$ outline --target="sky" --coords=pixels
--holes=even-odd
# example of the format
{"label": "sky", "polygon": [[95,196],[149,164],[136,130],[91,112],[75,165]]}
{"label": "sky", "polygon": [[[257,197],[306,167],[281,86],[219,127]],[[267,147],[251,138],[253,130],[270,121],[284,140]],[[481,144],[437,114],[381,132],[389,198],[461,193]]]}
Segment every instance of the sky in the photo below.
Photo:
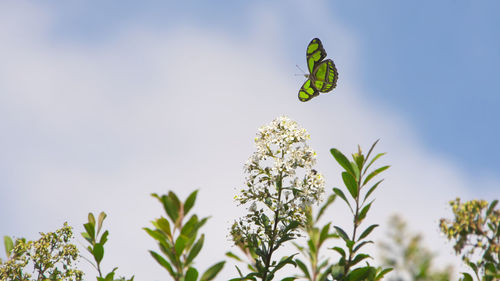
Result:
{"label": "sky", "polygon": [[[209,1],[66,1],[4,1],[0,2],[0,163],[0,234],[35,239],[38,232],[53,231],[67,221],[80,233],[88,212],[105,211],[108,215],[105,225],[110,232],[103,267],[119,267],[118,273],[137,276],[135,280],[162,280],[168,276],[152,259],[146,251],[157,247],[142,229],[164,213],[161,207],[150,194],[173,190],[183,199],[196,188],[200,191],[195,212],[211,217],[205,228],[206,244],[197,264],[203,269],[223,258],[230,245],[227,236],[232,221],[246,212],[232,200],[244,182],[243,165],[254,149],[253,140],[258,129],[280,115],[287,115],[309,131],[311,138],[310,144],[318,153],[317,170],[325,175],[328,191],[341,184],[340,169],[328,152],[333,146],[349,154],[360,144],[366,151],[375,140],[381,138],[376,151],[388,153],[380,164],[391,164],[369,215],[369,222],[382,224],[375,234],[376,239],[383,237],[388,216],[397,213],[407,220],[411,230],[423,233],[425,244],[439,253],[439,264],[458,263],[452,254],[452,247],[439,235],[438,220],[451,215],[446,203],[458,196],[465,199],[483,198],[490,201],[500,197],[500,153],[496,146],[500,140],[498,127],[500,99],[495,67],[500,64],[499,4],[495,1],[446,1],[409,2],[393,1]],[[304,81],[295,65],[305,69],[305,48],[314,36],[321,39],[329,57],[333,59],[340,74],[337,88],[306,103],[298,102],[297,92]],[[338,201],[329,214],[339,225],[350,225],[348,210]],[[229,263],[217,280],[226,280],[236,274]],[[83,263],[91,281],[92,269]]]}

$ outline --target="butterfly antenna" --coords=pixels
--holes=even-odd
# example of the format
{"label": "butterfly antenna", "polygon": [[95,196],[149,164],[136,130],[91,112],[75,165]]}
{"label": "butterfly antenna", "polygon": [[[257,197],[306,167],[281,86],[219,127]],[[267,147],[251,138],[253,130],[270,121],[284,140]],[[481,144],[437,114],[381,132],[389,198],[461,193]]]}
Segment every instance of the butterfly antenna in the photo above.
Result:
{"label": "butterfly antenna", "polygon": [[295,66],[304,74],[302,75],[305,75],[305,71],[298,65]]}
{"label": "butterfly antenna", "polygon": [[303,73],[301,74],[295,74],[295,76],[303,76],[307,78],[308,78],[308,74],[306,74],[304,70],[302,68],[301,69],[299,65],[296,65],[296,67]]}

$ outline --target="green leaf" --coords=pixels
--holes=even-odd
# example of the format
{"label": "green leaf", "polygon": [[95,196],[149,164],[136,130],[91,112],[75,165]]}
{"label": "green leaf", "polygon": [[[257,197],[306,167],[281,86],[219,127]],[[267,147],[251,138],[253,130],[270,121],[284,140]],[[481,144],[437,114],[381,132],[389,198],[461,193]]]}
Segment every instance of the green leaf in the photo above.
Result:
{"label": "green leaf", "polygon": [[175,208],[180,211],[181,207],[181,202],[177,196],[173,191],[169,191],[168,193],[168,197],[171,199],[174,204]]}
{"label": "green leaf", "polygon": [[239,257],[233,253],[229,251],[225,253],[226,256],[234,259],[238,261],[243,262],[243,260]]}
{"label": "green leaf", "polygon": [[317,222],[321,217],[326,209],[335,201],[336,197],[337,196],[333,194],[329,196],[324,204],[323,204],[318,213],[315,220]]}
{"label": "green leaf", "polygon": [[95,226],[96,220],[95,222],[95,218],[93,214],[93,213],[90,212],[88,215],[88,222],[91,224]]}
{"label": "green leaf", "polygon": [[282,281],[292,281],[296,279],[295,277],[287,277],[281,280]]}
{"label": "green leaf", "polygon": [[357,221],[360,222],[366,217],[366,215],[370,208],[372,203],[373,203],[373,201],[371,202],[370,203],[363,207],[358,216]]}
{"label": "green leaf", "polygon": [[317,249],[316,246],[310,238],[307,242],[309,250],[313,255],[314,257],[317,253]]}
{"label": "green leaf", "polygon": [[473,279],[471,275],[467,273],[462,273],[463,275],[463,279],[462,277],[461,281],[473,281]]}
{"label": "green leaf", "polygon": [[[102,227],[102,226],[104,219],[108,216],[103,212],[101,212],[98,218],[98,225],[97,232],[96,236],[97,235],[99,234]],[[95,224],[95,221],[94,222]]]}
{"label": "green leaf", "polygon": [[214,265],[205,271],[200,280],[201,281],[208,281],[214,279],[216,276],[222,269],[225,263],[225,260]]}
{"label": "green leaf", "polygon": [[185,248],[186,243],[188,239],[188,238],[183,235],[179,235],[176,240],[175,245],[175,250],[176,256],[178,259],[183,252]]}
{"label": "green leaf", "polygon": [[359,181],[360,177],[360,172],[355,162],[350,162],[351,164],[352,170],[354,171],[354,175],[352,176],[357,180],[355,181]]}
{"label": "green leaf", "polygon": [[104,249],[102,244],[98,243],[96,243],[93,248],[93,249],[92,253],[95,259],[98,264],[102,261],[104,253]]}
{"label": "green leaf", "polygon": [[204,240],[204,234],[202,234],[200,238],[198,240],[193,246],[190,251],[185,262],[188,266],[199,253],[201,250],[203,246]]}
{"label": "green leaf", "polygon": [[363,241],[354,248],[353,253],[355,253],[364,246],[364,245],[373,243],[373,241]]}
{"label": "green leaf", "polygon": [[370,173],[366,178],[363,183],[364,186],[369,180],[370,180],[374,177],[381,173],[382,172],[386,170],[391,166],[387,165],[379,168]]}
{"label": "green leaf", "polygon": [[356,268],[347,275],[347,280],[350,281],[356,281],[367,280],[372,279],[368,277],[371,275],[375,275],[376,271],[373,267],[371,267],[367,266],[367,267]]}
{"label": "green leaf", "polygon": [[351,262],[351,266],[355,265],[361,261],[367,258],[371,258],[371,256],[366,254],[361,254],[363,253],[356,255],[352,261]]}
{"label": "green leaf", "polygon": [[4,246],[7,258],[11,257],[10,256],[11,251],[14,249],[14,244],[12,238],[8,236],[4,236]]}
{"label": "green leaf", "polygon": [[198,217],[195,215],[194,215],[187,221],[189,222],[185,223],[181,230],[181,234],[186,236],[189,237],[190,237],[197,234],[196,233],[198,229]]}
{"label": "green leaf", "polygon": [[351,210],[352,213],[354,213],[354,212],[350,204],[342,190],[341,190],[338,188],[334,187],[333,190],[333,192],[344,200],[347,204]]}
{"label": "green leaf", "polygon": [[338,247],[332,247],[334,248],[330,248],[332,249],[339,253],[343,259],[344,258],[346,257],[346,253],[345,252],[342,248]]}
{"label": "green leaf", "polygon": [[385,268],[387,269],[383,269],[380,273],[378,273],[375,279],[376,280],[378,280],[382,279],[385,275],[393,270],[393,268]]}
{"label": "green leaf", "polygon": [[355,173],[353,169],[352,168],[350,161],[338,150],[334,148],[333,147],[330,151],[333,156],[339,164],[341,166],[354,177]]}
{"label": "green leaf", "polygon": [[366,172],[375,161],[382,156],[386,154],[387,153],[380,153],[376,155],[369,163],[365,168],[364,171],[365,174]]}
{"label": "green leaf", "polygon": [[91,238],[88,234],[89,233],[83,232],[82,231],[81,236],[87,240],[91,245],[93,242]]}
{"label": "green leaf", "polygon": [[174,279],[176,278],[176,274],[173,269],[169,262],[167,261],[161,256],[157,253],[151,250],[149,251],[152,256],[161,266],[165,268]]}
{"label": "green leaf", "polygon": [[367,201],[366,200],[371,194],[378,186],[383,180],[384,179],[380,180],[371,187],[364,197],[363,202]]}
{"label": "green leaf", "polygon": [[318,279],[318,281],[327,281],[328,276],[331,272],[333,267],[333,265],[331,265],[322,273],[321,273]]}
{"label": "green leaf", "polygon": [[294,265],[295,268],[297,265],[293,259],[295,255],[297,255],[298,254],[294,254],[290,256],[285,256],[282,258],[281,259],[277,265],[276,264],[271,273],[273,276],[276,272],[287,264],[291,264]]}
{"label": "green leaf", "polygon": [[84,227],[87,232],[87,233],[91,239],[92,242],[91,243],[94,241],[95,241],[95,229],[93,224],[91,223],[87,223],[83,225],[85,226]]}
{"label": "green leaf", "polygon": [[319,243],[318,247],[322,247],[321,246],[326,239],[328,239],[328,237],[330,226],[331,223],[327,223],[329,224],[324,225],[320,233],[319,239]]}
{"label": "green leaf", "polygon": [[165,241],[166,239],[165,235],[161,232],[158,230],[154,230],[144,227],[146,228],[143,228],[151,237],[158,241]]}
{"label": "green leaf", "polygon": [[346,172],[342,172],[342,177],[343,181],[346,186],[352,197],[352,198],[356,199],[358,195],[357,184],[353,176],[350,174]]}
{"label": "green leaf", "polygon": [[196,190],[190,194],[186,200],[184,204],[184,215],[186,215],[191,209],[194,205],[196,200],[198,190]]}
{"label": "green leaf", "polygon": [[307,268],[307,267],[301,260],[297,259],[295,261],[297,265],[308,279],[311,279],[310,274]]}
{"label": "green leaf", "polygon": [[179,217],[179,211],[177,207],[176,209],[176,205],[175,203],[171,198],[166,196],[162,196],[162,200],[163,206],[169,218],[175,223]]}
{"label": "green leaf", "polygon": [[186,273],[185,278],[184,280],[187,281],[196,281],[196,280],[198,276],[198,272],[195,268],[191,267],[190,266]]}
{"label": "green leaf", "polygon": [[490,204],[490,205],[486,213],[486,217],[487,217],[491,214],[498,202],[498,200],[493,200]]}
{"label": "green leaf", "polygon": [[110,233],[106,230],[102,235],[100,239],[99,243],[104,246],[104,245],[107,241],[108,240],[107,238],[109,234]]}
{"label": "green leaf", "polygon": [[169,221],[165,218],[164,217],[160,217],[160,218],[156,220],[156,223],[160,230],[166,235],[171,238],[172,236],[170,225]]}
{"label": "green leaf", "polygon": [[363,167],[364,161],[364,156],[365,155],[361,154],[361,150],[358,144],[358,153],[352,155],[354,161],[355,161],[358,171],[361,171]]}
{"label": "green leaf", "polygon": [[350,241],[351,241],[345,231],[341,228],[337,226],[334,226],[334,227],[337,231],[337,232],[342,239],[347,242]]}
{"label": "green leaf", "polygon": [[370,234],[373,230],[375,228],[379,226],[378,224],[375,224],[371,225],[364,231],[363,232],[358,239],[358,241],[364,238]]}

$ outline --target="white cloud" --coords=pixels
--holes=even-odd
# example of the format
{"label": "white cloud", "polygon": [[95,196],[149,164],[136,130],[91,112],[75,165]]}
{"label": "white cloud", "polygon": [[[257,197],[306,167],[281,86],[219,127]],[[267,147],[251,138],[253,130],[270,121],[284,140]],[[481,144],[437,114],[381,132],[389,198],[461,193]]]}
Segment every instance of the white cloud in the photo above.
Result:
{"label": "white cloud", "polygon": [[[446,249],[437,231],[437,219],[450,215],[445,202],[458,196],[470,198],[473,190],[468,186],[472,179],[447,161],[434,155],[419,143],[418,137],[406,121],[392,109],[368,98],[369,89],[360,88],[356,75],[356,42],[347,32],[336,26],[329,32],[342,40],[337,42],[335,58],[340,70],[339,87],[331,94],[325,94],[307,103],[299,103],[295,95],[301,82],[293,76],[279,48],[268,48],[268,39],[285,27],[278,22],[271,28],[257,28],[261,37],[238,41],[226,35],[196,27],[181,27],[169,33],[156,33],[140,28],[128,31],[98,47],[69,46],[55,43],[44,37],[50,28],[48,13],[32,8],[27,21],[13,25],[18,17],[26,18],[25,10],[10,6],[8,13],[18,15],[7,20],[0,11],[2,37],[17,34],[23,40],[3,40],[0,49],[0,118],[5,137],[1,141],[2,193],[2,234],[24,235],[33,238],[38,231],[50,231],[68,221],[80,231],[88,211],[104,211],[108,212],[107,227],[111,233],[104,264],[107,270],[119,265],[119,272],[127,275],[136,274],[138,280],[157,280],[167,277],[146,251],[156,247],[141,229],[163,212],[160,206],[149,194],[153,192],[163,193],[172,188],[184,199],[193,189],[200,188],[197,213],[212,216],[205,229],[208,238],[198,264],[204,269],[221,258],[228,248],[227,229],[235,217],[242,213],[232,200],[239,185],[243,183],[242,165],[253,150],[252,140],[258,127],[284,112],[308,129],[312,136],[312,144],[319,153],[319,170],[325,173],[330,187],[340,184],[337,167],[327,150],[334,146],[351,153],[359,142],[366,148],[377,138],[382,138],[378,151],[389,152],[385,162],[392,165],[385,183],[376,193],[377,198],[371,215],[372,221],[385,224],[387,215],[394,213],[402,214],[414,228],[422,232],[433,249]],[[336,224],[350,224],[349,216],[340,201],[330,214]],[[228,264],[218,280],[234,276],[234,269]]]}

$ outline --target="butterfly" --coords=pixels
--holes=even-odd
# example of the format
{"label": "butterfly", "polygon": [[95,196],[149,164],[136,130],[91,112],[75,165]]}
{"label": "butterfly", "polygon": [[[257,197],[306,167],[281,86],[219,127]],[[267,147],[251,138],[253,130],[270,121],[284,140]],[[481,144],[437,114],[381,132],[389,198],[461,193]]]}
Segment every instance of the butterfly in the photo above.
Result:
{"label": "butterfly", "polygon": [[306,74],[304,75],[307,79],[299,91],[298,96],[299,100],[303,102],[307,101],[318,95],[320,93],[325,93],[329,92],[336,87],[338,77],[338,73],[334,63],[331,59],[323,60],[327,54],[323,47],[322,43],[319,38],[314,38],[309,44],[307,48],[306,55],[308,69],[310,74]]}

